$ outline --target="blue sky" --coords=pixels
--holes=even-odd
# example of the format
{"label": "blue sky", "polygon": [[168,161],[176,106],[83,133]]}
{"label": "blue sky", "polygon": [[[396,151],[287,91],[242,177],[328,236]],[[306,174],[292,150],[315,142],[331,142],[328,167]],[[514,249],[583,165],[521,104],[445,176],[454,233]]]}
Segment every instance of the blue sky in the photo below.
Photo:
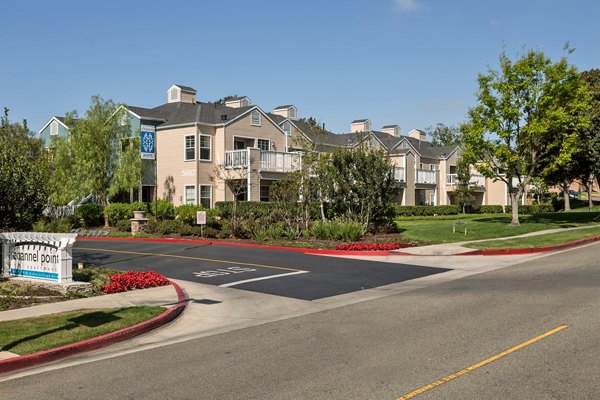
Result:
{"label": "blue sky", "polygon": [[21,1],[2,1],[0,31],[0,107],[9,107],[12,121],[27,118],[31,129],[37,132],[52,115],[61,115],[73,109],[83,115],[92,95],[141,107],[153,107],[166,102],[166,91],[174,83],[193,86],[200,101],[211,101],[227,95],[246,95],[268,112],[280,104],[296,104],[300,116],[312,116],[336,133],[347,132],[353,119],[370,118],[375,129],[397,122],[405,133],[414,128],[423,129],[438,122],[453,124],[462,122],[469,107],[474,104],[477,74],[497,67],[499,53],[504,49],[512,59],[529,48],[543,51],[556,60],[562,55],[563,44],[568,41],[576,50],[568,59],[581,70],[600,67],[599,2],[578,0],[492,0],[486,1],[394,0],[212,1]]}

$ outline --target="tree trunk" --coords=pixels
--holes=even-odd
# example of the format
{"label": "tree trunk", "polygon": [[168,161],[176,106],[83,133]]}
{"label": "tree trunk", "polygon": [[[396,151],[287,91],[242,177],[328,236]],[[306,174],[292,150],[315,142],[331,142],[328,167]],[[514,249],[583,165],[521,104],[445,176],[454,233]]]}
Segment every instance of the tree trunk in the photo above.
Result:
{"label": "tree trunk", "polygon": [[511,192],[510,196],[511,200],[511,205],[512,219],[510,225],[513,226],[520,226],[518,208],[519,210],[519,203],[520,191],[516,191],[518,192]]}
{"label": "tree trunk", "polygon": [[104,217],[104,227],[109,227],[109,219],[107,214],[105,211],[107,205],[106,198],[104,195],[101,200],[101,205]]}
{"label": "tree trunk", "polygon": [[236,236],[237,228],[237,208],[238,202],[237,197],[235,194],[234,197],[232,207],[232,219],[231,223],[232,231],[232,235],[235,239]]}
{"label": "tree trunk", "polygon": [[571,209],[570,205],[569,192],[569,186],[568,182],[565,181],[563,184],[563,189],[564,207],[564,211],[570,211]]}

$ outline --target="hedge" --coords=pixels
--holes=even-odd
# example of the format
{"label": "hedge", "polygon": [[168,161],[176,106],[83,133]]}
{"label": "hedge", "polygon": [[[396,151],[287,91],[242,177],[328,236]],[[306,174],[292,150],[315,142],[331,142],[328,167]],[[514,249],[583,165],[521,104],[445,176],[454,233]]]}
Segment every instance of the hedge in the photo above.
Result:
{"label": "hedge", "polygon": [[[277,209],[279,203],[272,202],[240,201],[238,204],[237,217],[243,219],[252,218],[256,219],[272,215]],[[224,218],[230,219],[232,212],[233,202],[229,201],[223,201],[219,202],[216,202],[215,207],[220,213],[220,215]],[[310,213],[311,219],[316,220],[321,219],[320,203],[316,202],[312,202],[310,205]],[[295,207],[299,207],[301,203],[292,203],[291,205]]]}
{"label": "hedge", "polygon": [[133,218],[133,211],[148,211],[148,207],[147,203],[141,202],[136,202],[134,203],[112,203],[107,205],[104,210],[104,214],[108,216],[109,224],[113,226],[120,220],[130,219]]}
{"label": "hedge", "polygon": [[446,215],[456,215],[462,213],[462,208],[458,205],[429,206],[402,206],[396,205],[395,210],[396,216],[423,216]]}

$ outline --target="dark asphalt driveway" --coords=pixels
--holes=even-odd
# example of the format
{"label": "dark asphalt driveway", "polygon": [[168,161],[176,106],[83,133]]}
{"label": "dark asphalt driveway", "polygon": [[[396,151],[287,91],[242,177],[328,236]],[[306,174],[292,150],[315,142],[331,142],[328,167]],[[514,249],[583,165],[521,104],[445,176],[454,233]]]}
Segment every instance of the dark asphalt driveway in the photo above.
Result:
{"label": "dark asphalt driveway", "polygon": [[151,269],[169,278],[191,281],[307,300],[313,300],[409,280],[447,271],[447,269],[426,267],[395,263],[389,263],[312,255],[295,252],[257,248],[236,247],[221,245],[205,245],[194,243],[178,243],[127,241],[94,241],[87,240],[76,242],[73,253],[73,260],[117,269],[138,271]]}

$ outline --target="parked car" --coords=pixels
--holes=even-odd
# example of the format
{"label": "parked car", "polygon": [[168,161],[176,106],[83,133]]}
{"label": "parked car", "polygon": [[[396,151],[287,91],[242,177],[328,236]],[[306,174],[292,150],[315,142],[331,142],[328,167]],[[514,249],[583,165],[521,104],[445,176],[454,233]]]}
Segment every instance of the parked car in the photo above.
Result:
{"label": "parked car", "polygon": [[569,198],[571,198],[576,199],[574,198],[579,198],[579,193],[577,191],[573,190],[569,190],[568,193]]}

